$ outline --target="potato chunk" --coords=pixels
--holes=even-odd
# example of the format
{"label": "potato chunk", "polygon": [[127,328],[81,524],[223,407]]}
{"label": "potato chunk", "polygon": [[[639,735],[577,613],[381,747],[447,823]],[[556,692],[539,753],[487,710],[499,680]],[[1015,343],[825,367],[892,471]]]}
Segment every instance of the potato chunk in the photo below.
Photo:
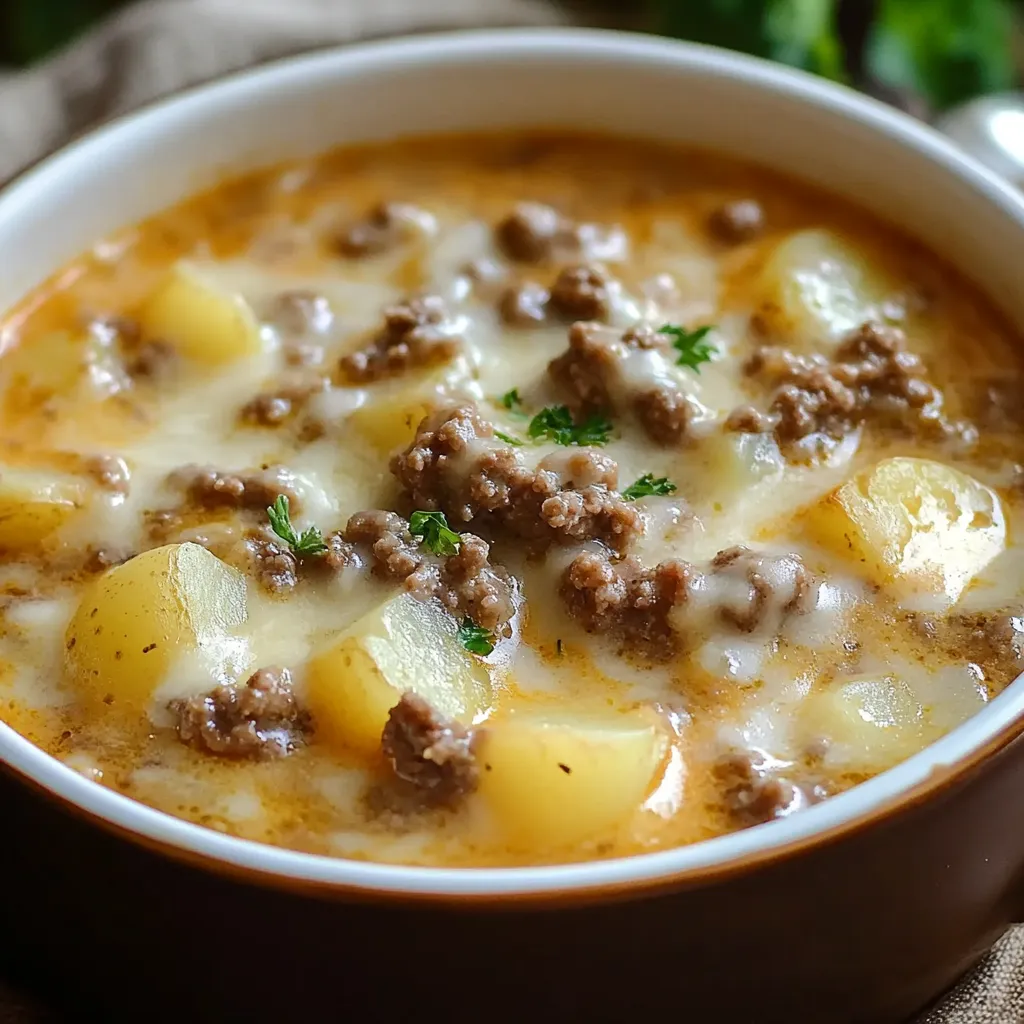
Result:
{"label": "potato chunk", "polygon": [[479,755],[482,765],[479,792],[512,840],[558,848],[597,836],[627,819],[643,803],[667,750],[666,740],[653,714],[637,711],[592,714],[519,708],[489,721],[480,741]]}
{"label": "potato chunk", "polygon": [[0,465],[0,549],[11,551],[24,551],[34,547],[59,528],[84,504],[86,493],[83,482],[67,475],[48,470]]}
{"label": "potato chunk", "polygon": [[804,513],[817,539],[838,553],[859,561],[872,579],[908,593],[932,594],[938,607],[954,604],[974,577],[1002,552],[1006,543],[1006,526],[1000,498],[990,489],[964,473],[935,461],[898,456],[881,462],[846,482]]}
{"label": "potato chunk", "polygon": [[804,708],[804,723],[813,735],[828,740],[827,759],[834,767],[874,772],[886,769],[914,754],[928,742],[922,705],[907,682],[894,676],[854,678],[809,696]]}
{"label": "potato chunk", "polygon": [[405,593],[390,599],[359,619],[310,660],[307,676],[307,700],[314,717],[318,736],[368,755],[377,752],[388,713],[406,691],[413,691],[425,699],[440,713],[469,725],[489,710],[494,697],[487,667],[463,648],[457,638],[457,622],[437,603],[420,601]]}
{"label": "potato chunk", "polygon": [[823,230],[807,230],[791,235],[777,246],[763,269],[760,283],[763,299],[760,315],[769,332],[796,346],[816,347],[835,342],[867,320],[879,318],[887,287],[880,273],[869,265],[865,257],[837,235]]}
{"label": "potato chunk", "polygon": [[0,359],[0,381],[13,410],[30,411],[44,404],[49,405],[56,399],[64,402],[75,400],[97,402],[127,387],[127,382],[111,341],[98,334],[56,331],[19,345]]}
{"label": "potato chunk", "polygon": [[197,269],[185,263],[178,263],[143,306],[139,318],[146,337],[162,339],[173,346],[185,357],[200,363],[212,365],[224,364],[258,353],[262,346],[259,324],[254,314],[242,297],[224,290],[204,278]]}
{"label": "potato chunk", "polygon": [[108,571],[87,589],[66,633],[67,664],[73,679],[96,700],[112,695],[113,703],[137,712],[145,709],[155,689],[164,681],[177,658],[198,648],[213,648],[247,618],[245,577],[196,543],[171,544],[147,551]]}
{"label": "potato chunk", "polygon": [[702,456],[705,460],[711,495],[717,498],[725,498],[750,489],[763,482],[772,482],[782,477],[785,465],[777,443],[771,434],[719,432],[707,438],[701,448]]}
{"label": "potato chunk", "polygon": [[374,394],[369,403],[352,412],[348,423],[383,456],[407,446],[414,438],[418,425],[431,411],[436,400],[436,391],[421,384],[396,391]]}

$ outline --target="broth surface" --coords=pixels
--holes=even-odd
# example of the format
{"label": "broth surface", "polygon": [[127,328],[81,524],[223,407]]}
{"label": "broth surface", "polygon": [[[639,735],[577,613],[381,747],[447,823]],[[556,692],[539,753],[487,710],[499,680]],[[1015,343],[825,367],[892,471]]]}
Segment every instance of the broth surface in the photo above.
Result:
{"label": "broth surface", "polygon": [[[1024,456],[1018,341],[980,295],[941,260],[854,208],[761,170],[700,153],[614,139],[529,134],[438,138],[348,149],[236,179],[97,245],[0,319],[3,449],[0,471],[0,689],[6,722],[98,784],[216,830],[301,850],[385,862],[457,866],[552,863],[671,848],[794,813],[899,763],[972,715],[1024,669],[1020,532]],[[279,494],[288,497],[295,551],[266,515]]]}

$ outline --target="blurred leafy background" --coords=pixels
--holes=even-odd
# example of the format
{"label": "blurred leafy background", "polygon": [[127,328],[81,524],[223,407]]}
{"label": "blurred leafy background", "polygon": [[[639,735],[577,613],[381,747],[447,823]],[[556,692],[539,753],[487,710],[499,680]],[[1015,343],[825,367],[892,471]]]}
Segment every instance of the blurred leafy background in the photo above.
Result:
{"label": "blurred leafy background", "polygon": [[[1017,29],[1024,19],[1024,0],[603,0],[566,0],[571,7],[589,9],[590,20],[600,22],[603,15],[613,23],[728,47],[784,62],[857,86],[925,116],[978,94],[1006,89],[1016,84],[1021,33]],[[0,64],[27,65],[74,38],[92,23],[132,0],[0,0]]]}

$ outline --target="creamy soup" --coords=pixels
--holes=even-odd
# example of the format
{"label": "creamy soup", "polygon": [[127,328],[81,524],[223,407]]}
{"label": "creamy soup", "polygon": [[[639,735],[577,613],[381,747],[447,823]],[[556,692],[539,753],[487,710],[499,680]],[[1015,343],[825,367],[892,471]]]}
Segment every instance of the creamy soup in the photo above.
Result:
{"label": "creamy soup", "polygon": [[900,762],[975,713],[1022,670],[1024,563],[1019,546],[1024,454],[1017,341],[977,292],[934,256],[853,208],[760,170],[697,153],[596,137],[448,137],[345,150],[238,179],[98,244],[0,320],[3,447],[0,477],[0,684],[6,721],[85,777],[167,812],[234,835],[340,857],[432,865],[528,864],[611,857],[684,844],[795,814]]}

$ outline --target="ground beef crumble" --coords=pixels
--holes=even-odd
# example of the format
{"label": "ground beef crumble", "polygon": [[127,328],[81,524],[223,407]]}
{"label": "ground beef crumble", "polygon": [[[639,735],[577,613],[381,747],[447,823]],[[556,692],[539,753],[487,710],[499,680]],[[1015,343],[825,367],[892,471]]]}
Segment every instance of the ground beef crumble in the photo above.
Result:
{"label": "ground beef crumble", "polygon": [[412,239],[421,231],[423,224],[430,221],[430,215],[416,206],[406,203],[381,201],[371,208],[366,215],[344,226],[335,237],[334,244],[339,253],[351,259],[382,254]]}
{"label": "ground beef crumble", "polygon": [[521,284],[507,287],[501,294],[498,301],[498,309],[499,315],[505,324],[512,327],[526,327],[539,325],[546,321],[550,294],[548,290],[532,282],[528,282]]}
{"label": "ground beef crumble", "polygon": [[[621,551],[645,528],[641,511],[603,483],[593,483],[581,487],[567,486],[560,471],[541,465],[535,470],[525,467],[514,448],[496,441],[492,425],[480,417],[474,405],[465,405],[439,410],[421,423],[412,445],[392,458],[391,467],[413,507],[426,510],[442,510],[454,525],[473,523],[498,536],[512,536],[526,540],[532,547],[543,548],[553,543],[576,543],[596,538]],[[600,473],[607,473],[607,456],[589,449],[580,449],[579,458],[601,467]]]}
{"label": "ground beef crumble", "polygon": [[833,361],[819,354],[804,356],[776,347],[761,348],[746,362],[745,373],[775,387],[766,416],[744,405],[726,420],[726,429],[742,432],[772,430],[778,442],[790,457],[809,454],[805,441],[841,440],[867,418],[911,430],[926,430],[941,434],[950,430],[941,413],[942,395],[926,378],[926,369],[920,357],[906,350],[904,334],[897,329],[869,321],[850,334],[839,347]]}
{"label": "ground beef crumble", "polygon": [[381,748],[385,758],[398,780],[414,788],[419,801],[426,807],[453,806],[476,789],[479,778],[479,767],[475,751],[476,732],[453,720],[441,715],[424,699],[412,692],[407,692],[390,712],[381,740]]}
{"label": "ground beef crumble", "polygon": [[1024,609],[1013,612],[1002,611],[953,613],[943,618],[911,612],[907,618],[922,637],[941,648],[945,654],[960,663],[969,662],[979,667],[992,697],[1002,690],[1024,672]]}
{"label": "ground beef crumble", "polygon": [[236,509],[263,512],[282,494],[289,498],[290,510],[294,514],[300,511],[300,502],[295,489],[293,475],[284,467],[269,467],[257,474],[239,474],[221,471],[211,467],[186,466],[172,472],[168,482],[185,492],[187,503],[200,509]]}
{"label": "ground beef crumble", "polygon": [[368,346],[342,357],[339,363],[339,374],[345,384],[367,383],[400,375],[411,368],[431,366],[450,361],[461,348],[462,340],[454,334],[446,305],[440,296],[430,295],[407,300],[386,309],[382,326]]}
{"label": "ground beef crumble", "polygon": [[604,554],[585,552],[577,556],[563,573],[560,594],[570,614],[589,632],[621,638],[627,645],[655,657],[669,657],[675,650],[676,638],[669,622],[669,612],[688,599],[688,587],[694,573],[693,566],[679,560],[668,560],[653,568],[645,568],[636,557],[614,561]]}
{"label": "ground beef crumble", "polygon": [[562,268],[548,290],[532,282],[511,285],[502,292],[498,301],[498,312],[503,322],[512,327],[531,327],[554,320],[574,321],[579,320],[607,321],[611,313],[610,276],[601,268],[588,264],[576,264]]}
{"label": "ground beef crumble", "polygon": [[204,752],[227,757],[268,759],[288,755],[300,744],[308,727],[308,718],[298,704],[293,693],[290,672],[285,668],[269,667],[258,670],[243,683],[221,685],[204,695],[172,702],[169,707],[175,717],[178,737],[184,743]]}
{"label": "ground beef crumble", "polygon": [[251,570],[260,585],[269,592],[276,595],[287,593],[298,584],[299,561],[285,542],[274,535],[268,530],[250,533],[245,539],[245,549],[248,556]]}
{"label": "ground beef crumble", "polygon": [[644,566],[635,556],[617,559],[604,553],[586,552],[577,555],[562,574],[559,591],[567,610],[589,632],[612,636],[628,647],[656,658],[667,658],[685,646],[687,622],[697,622],[706,614],[742,633],[768,628],[778,630],[788,615],[804,608],[813,580],[798,556],[759,553],[741,546],[719,551],[705,572],[691,564],[674,558],[652,568]]}
{"label": "ground beef crumble", "polygon": [[178,352],[168,341],[158,338],[144,338],[141,326],[137,320],[123,315],[100,316],[88,321],[88,330],[105,347],[116,349],[125,373],[133,382],[146,381],[157,383],[168,376],[178,361]]}
{"label": "ground beef crumble", "polygon": [[124,363],[126,373],[134,380],[145,380],[157,382],[170,376],[179,359],[178,352],[169,342],[159,339],[150,339],[139,343],[126,352]]}
{"label": "ground beef crumble", "polygon": [[765,230],[765,214],[760,204],[756,200],[748,199],[728,202],[715,209],[708,220],[708,227],[711,233],[717,240],[730,245],[740,244],[754,239]]}
{"label": "ground beef crumble", "polygon": [[87,458],[83,465],[84,471],[103,489],[115,494],[124,496],[129,493],[130,483],[130,471],[125,461],[120,457],[108,455],[101,455]]}
{"label": "ground beef crumble", "polygon": [[250,426],[276,428],[292,420],[304,407],[311,397],[323,389],[327,382],[326,378],[318,376],[311,376],[306,380],[282,386],[275,390],[259,393],[243,406],[239,414],[241,422]]}
{"label": "ground beef crumble", "polygon": [[663,375],[650,371],[646,382],[627,372],[628,362],[635,353],[647,351],[655,355],[670,348],[670,338],[648,328],[631,328],[621,335],[595,322],[579,321],[569,329],[567,350],[549,364],[548,371],[551,378],[567,395],[569,405],[577,415],[599,413],[615,414],[631,410],[650,438],[662,445],[678,444],[686,435],[693,416],[693,406],[687,395]]}
{"label": "ground beef crumble", "polygon": [[823,794],[794,784],[771,769],[766,759],[756,752],[731,751],[719,758],[713,765],[712,774],[721,795],[721,802],[730,819],[740,828],[747,827],[784,817],[817,801]]}
{"label": "ground beef crumble", "polygon": [[788,613],[802,606],[810,593],[812,578],[800,558],[795,555],[766,555],[742,546],[737,546],[718,552],[711,564],[712,574],[730,582],[737,593],[728,600],[721,600],[718,615],[741,632],[754,632],[768,623],[780,623]]}
{"label": "ground beef crumble", "polygon": [[333,323],[333,313],[329,301],[324,297],[314,292],[306,290],[290,290],[278,294],[274,299],[266,317],[267,322],[276,328],[285,339],[295,339],[324,333]]}
{"label": "ground beef crumble", "polygon": [[251,570],[260,584],[272,594],[279,595],[294,589],[302,576],[344,571],[349,568],[369,567],[373,574],[385,580],[401,583],[405,590],[420,601],[437,600],[459,620],[468,617],[484,629],[501,632],[515,614],[518,600],[515,582],[503,567],[491,564],[489,544],[471,533],[461,534],[457,553],[445,558],[430,555],[410,532],[408,522],[395,512],[370,509],[351,516],[345,528],[326,537],[327,552],[300,560],[268,530],[250,533],[245,542]]}
{"label": "ground beef crumble", "polygon": [[542,263],[556,260],[621,258],[627,246],[625,236],[619,227],[607,227],[590,223],[580,223],[563,216],[552,207],[539,203],[525,202],[517,205],[495,228],[495,238],[500,249],[509,259],[524,263]]}
{"label": "ground beef crumble", "polygon": [[609,276],[600,269],[590,264],[580,264],[562,268],[552,286],[550,293],[550,306],[557,315],[567,320],[605,321],[610,312]]}

